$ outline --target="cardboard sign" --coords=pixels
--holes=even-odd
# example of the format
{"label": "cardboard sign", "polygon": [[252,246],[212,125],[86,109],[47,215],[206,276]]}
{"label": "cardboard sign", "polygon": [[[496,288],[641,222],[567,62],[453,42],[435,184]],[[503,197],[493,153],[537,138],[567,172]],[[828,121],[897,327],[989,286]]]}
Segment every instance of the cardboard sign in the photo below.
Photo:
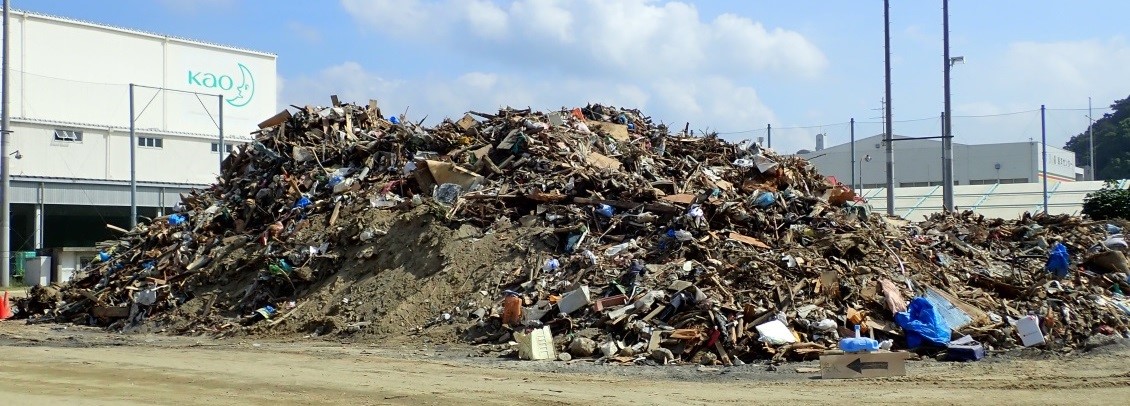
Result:
{"label": "cardboard sign", "polygon": [[832,355],[821,355],[820,360],[821,379],[837,379],[868,378],[894,376],[905,376],[905,363],[908,353],[902,352],[880,352],[878,353],[852,353]]}

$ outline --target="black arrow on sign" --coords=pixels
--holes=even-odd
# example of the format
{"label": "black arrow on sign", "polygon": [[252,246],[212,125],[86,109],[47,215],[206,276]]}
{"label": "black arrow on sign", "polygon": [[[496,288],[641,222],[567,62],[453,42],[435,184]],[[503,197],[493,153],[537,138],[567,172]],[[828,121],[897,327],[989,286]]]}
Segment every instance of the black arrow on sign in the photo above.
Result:
{"label": "black arrow on sign", "polygon": [[859,357],[856,360],[848,364],[848,368],[858,373],[862,373],[863,370],[870,369],[881,369],[885,370],[889,368],[889,362],[863,362]]}

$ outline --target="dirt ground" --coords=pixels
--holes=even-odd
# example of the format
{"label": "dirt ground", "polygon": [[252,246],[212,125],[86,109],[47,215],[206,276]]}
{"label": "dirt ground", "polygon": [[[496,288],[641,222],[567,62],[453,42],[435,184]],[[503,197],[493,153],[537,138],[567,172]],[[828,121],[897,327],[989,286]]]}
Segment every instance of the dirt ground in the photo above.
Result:
{"label": "dirt ground", "polygon": [[1124,343],[1110,345],[1080,356],[1056,356],[1034,353],[990,357],[978,363],[955,364],[932,361],[911,361],[906,377],[860,380],[821,380],[813,373],[797,373],[797,368],[813,368],[817,363],[786,364],[770,372],[765,364],[727,368],[600,366],[590,362],[534,362],[477,357],[474,348],[426,345],[381,346],[309,340],[269,341],[237,341],[151,335],[121,335],[74,326],[26,324],[0,321],[0,347],[5,372],[0,382],[0,404],[124,405],[129,404],[406,404],[671,404],[736,404],[861,402],[867,404],[1126,404],[1130,394],[1130,348]]}

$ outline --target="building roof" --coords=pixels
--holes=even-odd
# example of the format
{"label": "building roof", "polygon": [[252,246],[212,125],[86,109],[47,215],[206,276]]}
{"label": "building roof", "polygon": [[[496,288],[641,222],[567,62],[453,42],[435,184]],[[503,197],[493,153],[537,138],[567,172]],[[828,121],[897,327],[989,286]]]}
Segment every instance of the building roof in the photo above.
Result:
{"label": "building roof", "polygon": [[205,46],[230,50],[267,57],[277,58],[276,54],[240,47],[215,43],[207,41],[196,40],[177,36],[173,36],[135,29],[120,27],[78,19],[22,10],[11,10],[10,14],[63,22],[75,25],[79,25],[143,36],[158,38]]}

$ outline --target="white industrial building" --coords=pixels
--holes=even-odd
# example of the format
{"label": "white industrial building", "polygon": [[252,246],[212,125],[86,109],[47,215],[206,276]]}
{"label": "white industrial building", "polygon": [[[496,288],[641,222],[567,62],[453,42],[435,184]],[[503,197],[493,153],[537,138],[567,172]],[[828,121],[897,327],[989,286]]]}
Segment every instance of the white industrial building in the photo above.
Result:
{"label": "white industrial building", "polygon": [[[1017,219],[1025,213],[1036,213],[1044,211],[1043,187],[1042,183],[991,184],[979,185],[959,185],[954,188],[954,205],[961,211],[969,210],[989,218]],[[941,185],[933,186],[896,188],[893,214],[912,220],[921,220],[929,215],[943,210],[943,193]],[[1047,198],[1047,213],[1054,215],[1062,214],[1081,215],[1085,195],[1103,188],[1106,182],[1102,181],[1074,181],[1070,182],[1053,180],[1049,177]],[[861,191],[861,195],[877,212],[886,213],[886,188],[874,188]],[[1120,180],[1115,182],[1116,187],[1124,189],[1130,186],[1130,180]]]}
{"label": "white industrial building", "polygon": [[[1043,182],[1042,145],[1036,141],[972,145],[953,143],[953,177],[955,185],[983,185]],[[855,140],[855,179],[852,178],[853,160],[851,142],[822,149],[822,140],[818,138],[816,151],[799,150],[797,156],[807,159],[823,174],[836,177],[840,182],[865,190],[886,187],[886,162],[883,135]],[[894,184],[896,188],[938,186],[942,184],[942,142],[931,139],[913,139],[896,135],[894,143]],[[1071,182],[1082,179],[1083,169],[1076,166],[1074,152],[1048,145],[1047,150],[1047,176],[1049,181]]]}
{"label": "white industrial building", "polygon": [[[276,56],[272,54],[15,10],[10,16],[10,79],[11,155],[12,251],[38,251],[42,255],[56,255],[56,266],[73,267],[83,248],[112,236],[105,226],[109,223],[128,228],[130,197],[130,83],[138,85],[133,94],[135,107],[137,201],[139,216],[155,216],[178,201],[180,193],[213,183],[217,175],[221,151],[246,142],[259,121],[276,113]],[[219,123],[223,125],[226,147],[218,145]],[[183,92],[160,91],[155,88],[175,89]],[[184,92],[195,92],[220,96],[198,95]]]}

